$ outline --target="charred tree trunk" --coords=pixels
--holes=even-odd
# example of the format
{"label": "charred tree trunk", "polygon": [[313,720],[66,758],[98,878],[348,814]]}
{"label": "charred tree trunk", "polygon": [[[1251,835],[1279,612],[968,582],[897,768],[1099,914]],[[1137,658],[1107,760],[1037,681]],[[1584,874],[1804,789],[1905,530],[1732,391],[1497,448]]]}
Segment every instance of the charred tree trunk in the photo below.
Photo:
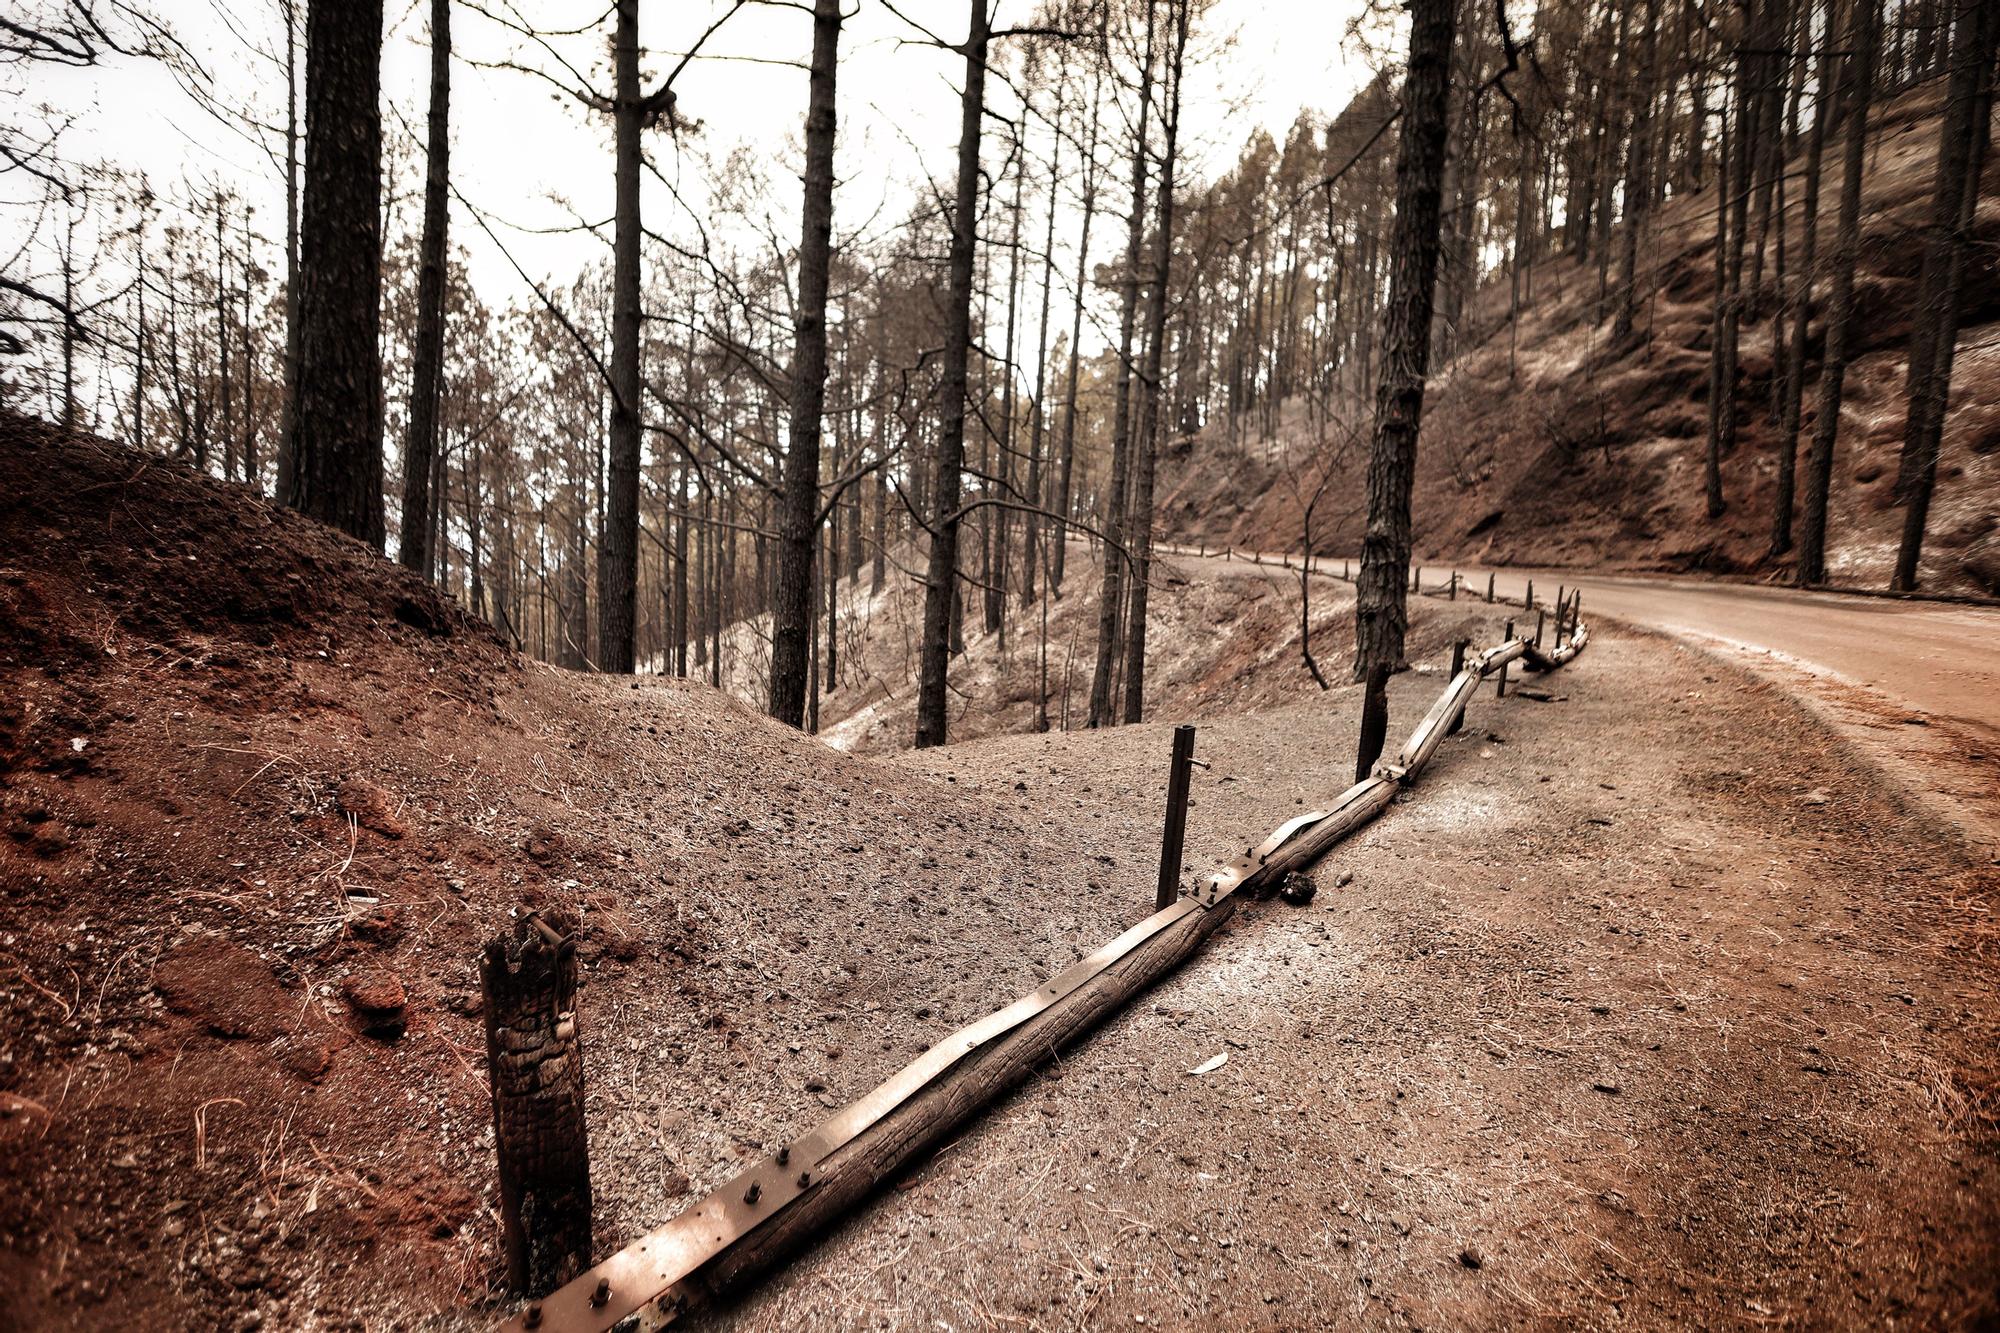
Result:
{"label": "charred tree trunk", "polygon": [[919,749],[942,744],[947,739],[946,686],[953,627],[960,525],[960,477],[963,463],[967,373],[971,337],[970,318],[975,254],[984,86],[990,26],[986,0],[970,0],[970,25],[964,49],[965,81],[961,102],[961,134],[949,256],[945,347],[941,379],[942,419],[935,464],[914,745]]}
{"label": "charred tree trunk", "polygon": [[1612,341],[1621,344],[1633,335],[1638,303],[1638,258],[1640,233],[1650,208],[1650,151],[1651,121],[1658,43],[1658,0],[1647,0],[1645,10],[1642,69],[1639,78],[1641,89],[1632,125],[1625,190],[1625,211],[1621,257],[1622,298],[1613,324]]}
{"label": "charred tree trunk", "polygon": [[1098,168],[1097,150],[1101,111],[1103,65],[1100,60],[1094,73],[1090,117],[1083,157],[1083,211],[1079,239],[1072,325],[1069,337],[1062,439],[1057,470],[1055,512],[1058,516],[1052,535],[1049,571],[1050,594],[1059,596],[1066,566],[1067,522],[1070,516],[1080,368],[1079,344],[1082,328],[1085,297],[1089,284],[1089,239],[1097,201]]}
{"label": "charred tree trunk", "polygon": [[1429,355],[1432,304],[1437,273],[1442,176],[1447,135],[1448,84],[1456,14],[1454,0],[1412,0],[1410,55],[1403,93],[1389,296],[1383,330],[1383,364],[1376,396],[1375,427],[1367,478],[1368,519],[1357,586],[1355,679],[1368,680],[1371,669],[1399,670],[1404,664],[1408,571],[1411,543],[1410,504]]}
{"label": "charred tree trunk", "polygon": [[427,133],[427,159],[412,386],[404,464],[404,483],[399,560],[405,567],[420,571],[429,568],[430,495],[429,484],[430,461],[436,448],[443,369],[445,270],[448,216],[449,88],[451,49],[449,28],[451,0],[431,0],[431,78]]}
{"label": "charred tree trunk", "polygon": [[[296,6],[289,0],[281,4],[285,23],[285,63],[287,84],[285,261],[286,265],[285,312],[286,325],[275,497],[282,503],[290,503],[295,473],[294,441],[297,404],[301,330],[299,310],[300,278],[299,194],[300,176]],[[142,258],[140,275],[142,297],[144,270]]]}
{"label": "charred tree trunk", "polygon": [[1801,211],[1801,245],[1793,287],[1791,341],[1786,361],[1779,429],[1779,451],[1770,553],[1774,558],[1792,549],[1798,433],[1800,426],[1817,246],[1817,225],[1825,139],[1838,91],[1838,66],[1831,56],[1821,58],[1817,102],[1809,135]]}
{"label": "charred tree trunk", "polygon": [[1906,516],[1890,587],[1896,591],[1914,591],[1947,411],[1959,319],[1960,289],[1970,244],[1986,145],[1986,125],[1997,35],[2000,27],[1991,2],[1960,0],[1950,48],[1951,72],[1936,166],[1932,212],[1926,228],[1908,365],[1908,414],[1897,482]]}
{"label": "charred tree trunk", "polygon": [[290,506],[382,549],[385,541],[379,336],[381,245],[379,108],[382,0],[356,0],[338,5],[320,0],[308,12],[305,190],[301,229],[300,302],[301,350],[292,449],[295,459]]}
{"label": "charred tree trunk", "polygon": [[1124,723],[1139,723],[1143,718],[1147,612],[1157,442],[1164,422],[1162,385],[1166,320],[1173,252],[1174,186],[1184,58],[1190,21],[1189,0],[1177,0],[1170,12],[1172,50],[1163,77],[1169,84],[1162,116],[1163,142],[1156,219],[1156,249],[1147,314],[1146,357],[1140,388],[1142,398],[1141,427],[1134,440],[1134,478],[1132,516],[1128,537],[1133,554],[1129,613],[1126,620]]}
{"label": "charred tree trunk", "polygon": [[1147,181],[1147,133],[1150,113],[1154,49],[1153,5],[1147,2],[1145,43],[1139,90],[1140,103],[1132,157],[1132,181],[1124,271],[1116,378],[1111,467],[1105,514],[1106,535],[1098,625],[1098,643],[1090,697],[1087,726],[1094,728],[1112,721],[1113,676],[1119,661],[1119,618],[1124,606],[1124,543],[1132,432],[1132,355],[1139,295]]}
{"label": "charred tree trunk", "polygon": [[652,110],[640,89],[638,0],[616,0],[613,115],[615,200],[612,285],[609,450],[604,515],[598,550],[598,670],[628,675],[634,668],[638,521],[638,485],[641,455],[640,352],[641,131]]}
{"label": "charred tree trunk", "polygon": [[1809,465],[1796,580],[1801,587],[1824,582],[1828,507],[1834,453],[1838,435],[1845,374],[1851,354],[1854,277],[1860,234],[1860,211],[1866,152],[1866,125],[1873,82],[1878,25],[1877,0],[1858,0],[1854,10],[1850,76],[1845,80],[1849,104],[1843,149],[1843,183],[1835,247],[1826,337]]}
{"label": "charred tree trunk", "polygon": [[771,716],[796,728],[802,721],[811,615],[813,551],[818,525],[821,428],[827,373],[826,311],[831,253],[833,166],[836,131],[836,71],[841,15],[839,0],[814,0],[814,36],[807,116],[802,238],[800,248],[788,449],[784,471],[772,628],[769,711]]}

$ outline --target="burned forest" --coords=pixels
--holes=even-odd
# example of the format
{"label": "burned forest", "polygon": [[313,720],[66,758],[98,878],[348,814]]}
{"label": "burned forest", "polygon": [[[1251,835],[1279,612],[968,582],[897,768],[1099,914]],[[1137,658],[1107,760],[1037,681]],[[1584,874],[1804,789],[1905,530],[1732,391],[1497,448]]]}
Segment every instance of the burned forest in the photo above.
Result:
{"label": "burned forest", "polygon": [[2000,8],[1977,0],[599,0],[21,0],[0,27],[0,785],[0,1329],[617,1330],[1989,1327],[2000,1319],[2000,178],[1993,157]]}

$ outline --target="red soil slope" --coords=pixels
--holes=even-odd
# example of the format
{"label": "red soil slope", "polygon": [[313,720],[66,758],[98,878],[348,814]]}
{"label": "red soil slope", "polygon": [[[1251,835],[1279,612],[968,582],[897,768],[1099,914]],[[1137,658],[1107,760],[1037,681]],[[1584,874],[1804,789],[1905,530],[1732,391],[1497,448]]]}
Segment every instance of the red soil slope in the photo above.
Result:
{"label": "red soil slope", "polygon": [[771,1125],[806,1123],[952,1023],[984,1012],[1112,930],[1063,845],[947,780],[842,757],[697,685],[588,678],[524,662],[406,573],[348,539],[175,463],[0,419],[0,578],[0,1282],[9,1292],[0,1328],[399,1327],[488,1300],[499,1258],[475,954],[522,907],[557,908],[579,919],[601,1249],[629,1240],[700,1179],[759,1149]]}

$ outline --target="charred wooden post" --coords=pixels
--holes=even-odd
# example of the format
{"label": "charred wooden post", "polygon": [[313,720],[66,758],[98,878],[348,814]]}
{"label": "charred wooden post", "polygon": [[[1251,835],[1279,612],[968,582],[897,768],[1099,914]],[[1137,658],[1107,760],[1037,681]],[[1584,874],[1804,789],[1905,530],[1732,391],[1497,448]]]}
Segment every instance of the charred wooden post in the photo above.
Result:
{"label": "charred wooden post", "polygon": [[1194,764],[1193,755],[1196,727],[1183,724],[1174,729],[1164,825],[1155,900],[1156,909],[1172,907],[1178,894],[1191,775]]}
{"label": "charred wooden post", "polygon": [[1486,604],[1492,604],[1495,599],[1495,576],[1493,572],[1489,572],[1485,598]]}
{"label": "charred wooden post", "polygon": [[1543,609],[1537,609],[1536,625],[1532,641],[1535,646],[1539,648],[1543,641],[1546,613]]}
{"label": "charred wooden post", "polygon": [[1387,664],[1377,663],[1370,668],[1366,683],[1356,766],[1356,782],[1367,779],[1381,754],[1386,740],[1388,713],[1386,689],[1389,672]]}
{"label": "charred wooden post", "polygon": [[1535,603],[1533,583],[1531,578],[1527,580],[1523,604],[1524,610],[1533,608]]}
{"label": "charred wooden post", "polygon": [[1563,613],[1567,603],[1567,596],[1565,586],[1559,583],[1558,596],[1553,609],[1555,617],[1556,642],[1560,642]]}
{"label": "charred wooden post", "polygon": [[[1496,688],[1496,698],[1504,698],[1506,692],[1507,678],[1507,666],[1504,662],[1499,669]],[[1503,642],[1512,642],[1514,638],[1514,621],[1510,619],[1506,623]]]}
{"label": "charred wooden post", "polygon": [[1455,569],[1450,576],[1448,588],[1448,600],[1456,601],[1460,575]]}
{"label": "charred wooden post", "polygon": [[[1454,681],[1464,669],[1466,650],[1470,642],[1470,638],[1460,638],[1454,642],[1450,674]],[[1462,709],[1454,714],[1447,730],[1447,734],[1455,734],[1462,728],[1464,715]]]}
{"label": "charred wooden post", "polygon": [[1349,561],[1344,560],[1341,575],[1342,581],[1352,582],[1350,563]]}
{"label": "charred wooden post", "polygon": [[538,1296],[559,1287],[590,1265],[592,1203],[576,1003],[577,971],[573,940],[532,914],[520,922],[513,937],[491,940],[482,958],[481,972],[508,1283],[516,1291]]}

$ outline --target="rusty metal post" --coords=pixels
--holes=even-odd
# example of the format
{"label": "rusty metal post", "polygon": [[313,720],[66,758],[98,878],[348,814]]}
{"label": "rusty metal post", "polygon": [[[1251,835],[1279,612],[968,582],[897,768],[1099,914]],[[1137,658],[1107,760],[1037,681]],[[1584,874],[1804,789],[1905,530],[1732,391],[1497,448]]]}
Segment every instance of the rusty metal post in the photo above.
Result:
{"label": "rusty metal post", "polygon": [[1172,906],[1178,894],[1196,730],[1195,726],[1182,724],[1174,727],[1168,789],[1155,902],[1156,910]]}
{"label": "rusty metal post", "polygon": [[[1453,642],[1451,677],[1454,682],[1463,670],[1466,650],[1470,642],[1468,638],[1461,638]],[[1447,735],[1457,733],[1463,725],[1464,711],[1462,707],[1453,717],[1447,731]]]}
{"label": "rusty metal post", "polygon": [[531,914],[518,923],[513,938],[492,939],[480,961],[508,1284],[516,1292],[541,1296],[567,1282],[590,1264],[592,1203],[576,1003],[577,972],[574,941]]}
{"label": "rusty metal post", "polygon": [[[1500,667],[1497,679],[1496,698],[1504,698],[1506,691],[1508,668],[1504,662]],[[1514,628],[1515,622],[1511,619],[1506,622],[1504,642],[1512,642],[1515,636]]]}

